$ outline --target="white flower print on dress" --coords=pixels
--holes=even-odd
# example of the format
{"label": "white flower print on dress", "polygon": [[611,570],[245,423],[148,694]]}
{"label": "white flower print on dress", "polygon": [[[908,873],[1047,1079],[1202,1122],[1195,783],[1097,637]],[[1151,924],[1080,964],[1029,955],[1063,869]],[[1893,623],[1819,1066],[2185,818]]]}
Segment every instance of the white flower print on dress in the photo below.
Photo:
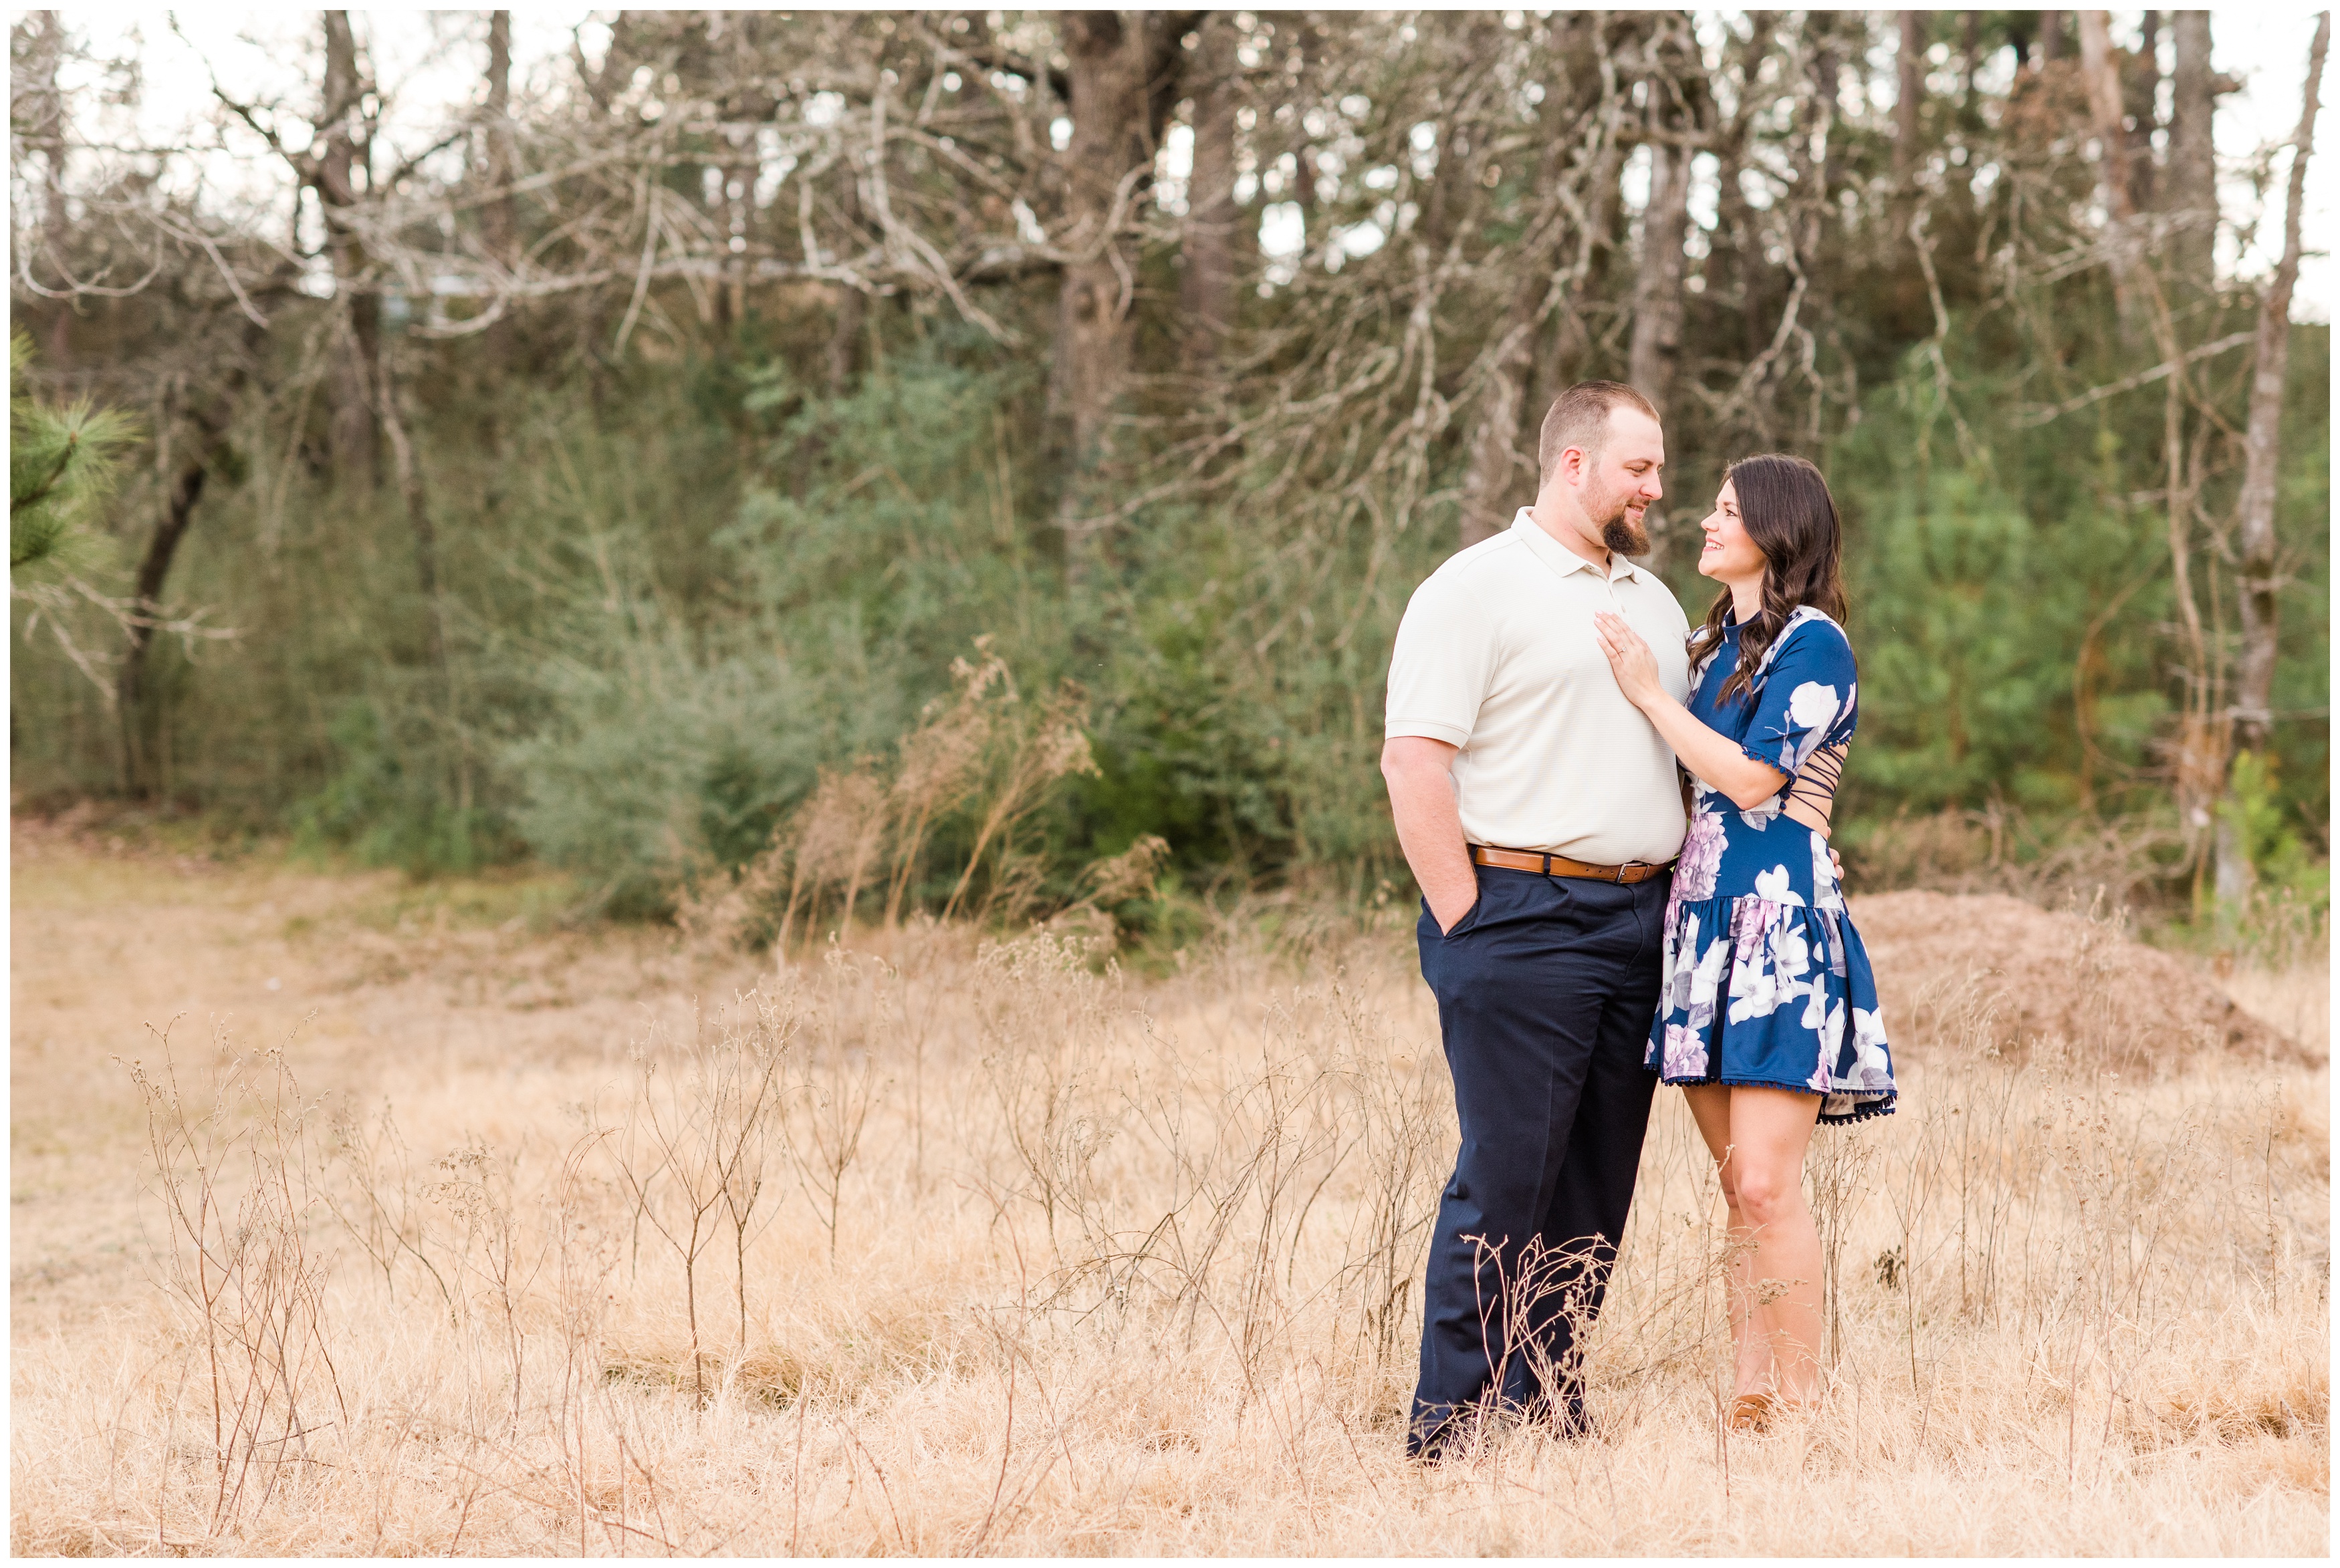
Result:
{"label": "white flower print on dress", "polygon": [[1848,975],[1848,949],[1844,933],[1849,919],[1839,896],[1835,910],[1822,912],[1818,917],[1818,934],[1826,950],[1826,967],[1829,972],[1840,980]]}
{"label": "white flower print on dress", "polygon": [[1852,1071],[1846,1075],[1848,1087],[1862,1089],[1890,1089],[1892,1083],[1881,1010],[1853,1009],[1854,1040],[1858,1054]]}
{"label": "white flower print on dress", "polygon": [[1799,726],[1823,729],[1831,725],[1840,705],[1834,685],[1805,681],[1793,689],[1790,698],[1790,715]]}
{"label": "white flower print on dress", "polygon": [[1823,1040],[1822,1060],[1833,1060],[1833,1053],[1826,1048],[1829,1000],[1826,987],[1814,984],[1807,994],[1805,1010],[1800,1021],[1801,1027]]}
{"label": "white flower print on dress", "polygon": [[1772,904],[1800,908],[1804,906],[1804,900],[1794,891],[1786,866],[1782,864],[1758,873],[1755,879],[1756,895]]}
{"label": "white flower print on dress", "polygon": [[1805,734],[1800,741],[1791,738],[1789,745],[1782,749],[1782,760],[1792,773],[1800,768],[1828,734],[1841,705],[1835,686],[1808,681],[1798,685],[1790,695],[1788,715],[1791,725]]}
{"label": "white flower print on dress", "polygon": [[1712,1019],[1724,970],[1731,956],[1732,943],[1719,933],[1704,949],[1693,971],[1688,1006],[1688,1014],[1692,1026],[1702,1029]]}
{"label": "white flower print on dress", "polygon": [[1780,977],[1767,966],[1754,965],[1732,970],[1730,987],[1731,1001],[1726,1016],[1730,1024],[1744,1023],[1748,1019],[1770,1016],[1791,996],[1782,994],[1783,988]]}
{"label": "white flower print on dress", "polygon": [[[1802,918],[1787,912],[1803,907],[1801,899],[1791,893],[1792,904],[1770,899],[1759,894],[1739,900],[1734,922],[1728,1021],[1734,1023],[1770,1015],[1813,991],[1810,949]],[[1758,888],[1765,886],[1763,875],[1758,874]]]}
{"label": "white flower print on dress", "polygon": [[1845,907],[1840,887],[1835,878],[1828,840],[1817,832],[1812,834],[1812,857],[1814,891],[1813,908],[1830,911],[1842,911]]}
{"label": "white flower print on dress", "polygon": [[1691,974],[1696,963],[1698,926],[1696,915],[1692,913],[1682,931],[1669,930],[1661,952],[1661,1007],[1669,1011],[1681,1011],[1690,1006]]}
{"label": "white flower print on dress", "polygon": [[1800,981],[1811,971],[1810,953],[1804,923],[1800,919],[1777,918],[1768,943],[1776,971],[1783,976]]}

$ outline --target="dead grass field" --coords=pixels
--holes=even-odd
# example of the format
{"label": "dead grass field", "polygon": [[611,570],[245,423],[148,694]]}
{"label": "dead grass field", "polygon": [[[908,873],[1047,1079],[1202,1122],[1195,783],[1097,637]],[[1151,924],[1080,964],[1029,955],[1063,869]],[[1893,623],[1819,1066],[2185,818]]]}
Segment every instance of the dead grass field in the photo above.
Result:
{"label": "dead grass field", "polygon": [[20,1553],[1949,1553],[2325,1555],[2329,1544],[2328,975],[2322,967],[2229,976],[2226,991],[2285,1039],[2276,1053],[2178,1048],[2140,1063],[2123,1046],[2146,971],[2103,961],[2065,965],[2064,1033],[2012,1039],[1991,972],[1930,974],[1893,1020],[1905,1090],[1899,1116],[1818,1141],[1814,1174],[1835,1304],[1830,1402],[1782,1435],[1723,1440],[1715,1417],[1727,1376],[1711,1181],[1680,1098],[1661,1093],[1617,1285],[1591,1353],[1597,1437],[1574,1445],[1514,1432],[1428,1473],[1401,1459],[1424,1228],[1452,1153],[1452,1116],[1432,1013],[1402,936],[1351,939],[1277,962],[1247,939],[1189,952],[1173,977],[1140,982],[1043,933],[981,950],[968,933],[922,927],[789,968],[690,955],[667,933],[529,934],[521,891],[181,863],[19,832],[12,897],[12,1547]]}

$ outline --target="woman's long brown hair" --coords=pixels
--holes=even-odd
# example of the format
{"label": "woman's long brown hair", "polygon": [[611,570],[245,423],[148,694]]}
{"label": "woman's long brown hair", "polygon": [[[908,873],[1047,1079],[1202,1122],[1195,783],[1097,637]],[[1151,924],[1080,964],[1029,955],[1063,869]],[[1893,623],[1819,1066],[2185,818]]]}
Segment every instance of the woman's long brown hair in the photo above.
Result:
{"label": "woman's long brown hair", "polygon": [[[1724,703],[1749,693],[1756,669],[1796,608],[1808,604],[1842,625],[1848,615],[1840,568],[1840,529],[1838,513],[1822,474],[1810,461],[1789,454],[1766,454],[1740,459],[1728,469],[1742,526],[1767,560],[1760,611],[1740,630],[1738,666],[1721,690]],[[1725,587],[1688,643],[1692,666],[1721,639],[1732,605],[1732,592]]]}

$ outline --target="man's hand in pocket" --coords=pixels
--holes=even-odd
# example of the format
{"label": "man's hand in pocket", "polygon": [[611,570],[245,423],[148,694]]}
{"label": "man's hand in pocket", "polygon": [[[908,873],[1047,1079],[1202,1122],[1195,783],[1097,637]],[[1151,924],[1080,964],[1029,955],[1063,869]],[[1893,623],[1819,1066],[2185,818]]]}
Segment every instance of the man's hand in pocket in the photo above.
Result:
{"label": "man's hand in pocket", "polygon": [[[1475,896],[1467,901],[1460,902],[1459,907],[1443,908],[1436,902],[1431,903],[1431,912],[1443,934],[1450,934],[1460,922],[1468,916],[1477,902]],[[1449,900],[1450,904],[1456,901]]]}

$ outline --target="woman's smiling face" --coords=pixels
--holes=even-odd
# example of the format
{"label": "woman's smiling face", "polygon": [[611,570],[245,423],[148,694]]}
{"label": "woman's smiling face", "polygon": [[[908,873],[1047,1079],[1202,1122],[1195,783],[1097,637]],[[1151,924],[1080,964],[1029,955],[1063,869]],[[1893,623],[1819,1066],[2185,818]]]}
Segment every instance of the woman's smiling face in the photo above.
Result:
{"label": "woman's smiling face", "polygon": [[1700,522],[1704,540],[1697,566],[1700,574],[1727,585],[1762,578],[1767,567],[1766,557],[1745,530],[1733,485],[1727,478],[1717,495],[1714,509]]}

